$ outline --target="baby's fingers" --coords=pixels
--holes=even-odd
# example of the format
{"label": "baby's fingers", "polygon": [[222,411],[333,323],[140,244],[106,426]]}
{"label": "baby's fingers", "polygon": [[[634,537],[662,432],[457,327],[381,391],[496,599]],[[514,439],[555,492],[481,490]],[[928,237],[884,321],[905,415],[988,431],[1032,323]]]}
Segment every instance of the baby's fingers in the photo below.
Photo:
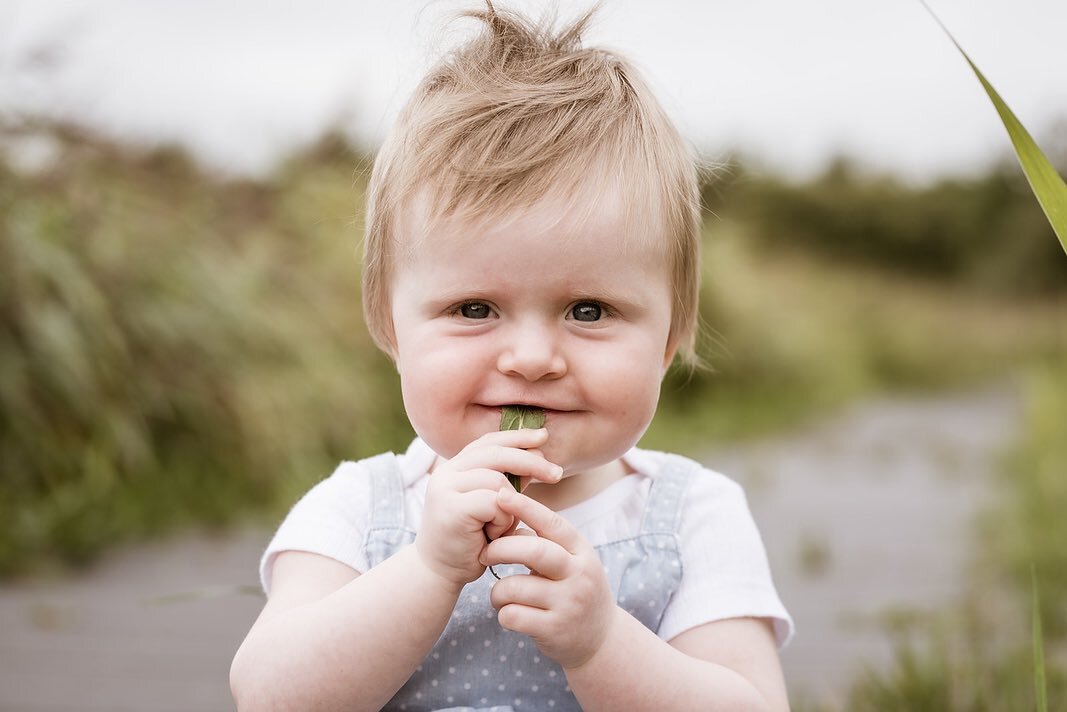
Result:
{"label": "baby's fingers", "polygon": [[518,523],[513,516],[504,513],[498,509],[497,516],[491,521],[485,523],[485,534],[489,541],[493,541],[511,534],[513,530]]}
{"label": "baby's fingers", "polygon": [[547,579],[535,575],[518,574],[505,576],[493,585],[490,594],[490,601],[492,606],[499,611],[509,605],[516,605],[547,610],[557,607],[558,602],[557,598],[560,594],[559,587]]}
{"label": "baby's fingers", "polygon": [[[518,476],[524,480],[534,480],[550,484],[558,482],[562,478],[563,471],[561,467],[546,460],[538,447],[532,447],[528,450],[504,444],[492,443],[486,444],[482,443],[477,447],[469,446],[439,468],[439,472],[458,473],[475,470],[492,470],[502,473],[510,473]],[[538,431],[509,431],[513,433],[518,432],[533,433]]]}
{"label": "baby's fingers", "polygon": [[577,554],[583,551],[588,545],[578,530],[559,514],[529,497],[519,493],[507,486],[498,491],[498,504],[503,511],[514,516],[523,522],[540,537],[554,542],[571,554]]}
{"label": "baby's fingers", "polygon": [[525,429],[506,431],[491,431],[482,435],[465,446],[453,459],[460,458],[469,454],[474,454],[489,447],[500,447],[526,450],[538,448],[544,445],[548,439],[548,431],[543,428],[538,429]]}
{"label": "baby's fingers", "polygon": [[526,536],[510,536],[497,539],[490,544],[486,552],[486,557],[488,565],[505,564],[521,564],[545,579],[562,580],[570,573],[572,556],[557,543],[531,534]]}

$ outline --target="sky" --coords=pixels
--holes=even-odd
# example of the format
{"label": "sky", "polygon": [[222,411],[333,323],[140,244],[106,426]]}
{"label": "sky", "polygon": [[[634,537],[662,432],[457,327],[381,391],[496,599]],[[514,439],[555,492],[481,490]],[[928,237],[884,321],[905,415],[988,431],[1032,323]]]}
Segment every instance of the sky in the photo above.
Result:
{"label": "sky", "polygon": [[[457,10],[479,5],[473,0],[0,0],[0,111],[50,115],[79,122],[105,134],[140,143],[180,143],[213,168],[236,174],[261,174],[332,127],[340,128],[365,147],[374,148],[426,68],[471,27],[447,20]],[[819,171],[833,156],[846,155],[874,170],[918,181],[979,170],[1010,154],[1010,144],[993,109],[967,65],[919,0],[604,0],[585,42],[621,50],[641,69],[684,134],[709,161],[724,161],[742,156],[755,165],[801,177]],[[1046,150],[1067,150],[1067,0],[927,0]],[[563,18],[573,17],[591,2],[514,0],[507,5],[540,15],[555,6]]]}

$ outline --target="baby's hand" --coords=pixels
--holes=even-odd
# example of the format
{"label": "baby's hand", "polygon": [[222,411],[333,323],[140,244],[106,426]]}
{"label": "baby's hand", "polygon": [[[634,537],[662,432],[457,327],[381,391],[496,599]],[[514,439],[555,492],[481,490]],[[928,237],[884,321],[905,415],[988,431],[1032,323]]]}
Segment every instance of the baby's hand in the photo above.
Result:
{"label": "baby's hand", "polygon": [[469,444],[452,459],[437,467],[429,479],[422,522],[415,543],[419,555],[430,568],[447,580],[459,585],[475,580],[484,572],[486,566],[478,561],[486,545],[486,535],[493,539],[509,531],[515,523],[513,516],[503,511],[498,504],[497,493],[504,486],[511,488],[503,473],[507,472],[546,483],[558,482],[563,469],[545,460],[539,449],[546,442],[548,435],[544,429],[531,429],[488,433]]}
{"label": "baby's hand", "polygon": [[521,536],[510,536],[493,541],[486,550],[489,565],[508,563],[522,564],[531,570],[531,574],[507,576],[495,584],[490,597],[501,626],[530,636],[544,655],[555,660],[565,669],[577,667],[589,660],[599,649],[605,639],[616,612],[615,600],[601,562],[594,549],[570,523],[540,503],[507,487],[498,492],[499,506],[503,512],[524,522],[536,532]]}

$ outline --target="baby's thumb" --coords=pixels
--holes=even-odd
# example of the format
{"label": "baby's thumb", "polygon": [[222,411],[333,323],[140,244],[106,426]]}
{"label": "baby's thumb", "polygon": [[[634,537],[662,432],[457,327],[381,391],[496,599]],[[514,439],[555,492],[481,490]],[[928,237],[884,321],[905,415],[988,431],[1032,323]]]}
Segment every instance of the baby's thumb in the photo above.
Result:
{"label": "baby's thumb", "polygon": [[485,525],[485,531],[489,540],[493,540],[511,534],[518,522],[513,516],[500,513],[493,520]]}

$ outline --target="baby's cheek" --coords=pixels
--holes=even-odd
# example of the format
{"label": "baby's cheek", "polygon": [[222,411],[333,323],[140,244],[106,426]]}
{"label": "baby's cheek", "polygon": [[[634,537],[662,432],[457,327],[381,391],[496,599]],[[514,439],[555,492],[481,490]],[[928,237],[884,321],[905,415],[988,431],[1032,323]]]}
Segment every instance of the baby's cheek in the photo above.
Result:
{"label": "baby's cheek", "polygon": [[423,397],[405,398],[405,407],[409,420],[417,435],[442,457],[451,458],[472,441],[484,433],[477,431],[471,421],[470,414],[463,404],[448,400],[445,393],[438,391]]}

